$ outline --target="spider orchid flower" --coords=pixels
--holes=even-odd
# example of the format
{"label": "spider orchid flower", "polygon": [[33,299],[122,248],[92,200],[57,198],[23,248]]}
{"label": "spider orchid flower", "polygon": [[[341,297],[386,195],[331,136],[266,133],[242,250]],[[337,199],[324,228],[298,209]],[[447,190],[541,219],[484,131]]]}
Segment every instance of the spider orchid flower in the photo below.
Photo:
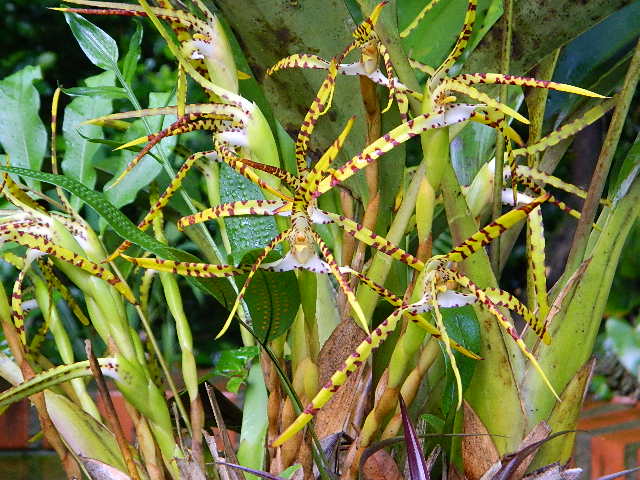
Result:
{"label": "spider orchid flower", "polygon": [[415,303],[407,304],[384,288],[371,282],[364,275],[353,272],[361,280],[395,306],[396,310],[375,329],[356,349],[345,361],[343,367],[334,373],[327,382],[301,413],[272,444],[273,448],[281,445],[300,431],[327,402],[347,379],[395,329],[400,319],[406,314],[411,319],[425,312],[432,311],[436,322],[437,338],[441,338],[451,362],[458,386],[459,402],[461,402],[461,381],[451,349],[456,344],[447,336],[439,308],[451,308],[469,304],[477,304],[495,316],[502,327],[514,340],[522,352],[542,377],[546,385],[557,399],[557,394],[535,358],[528,349],[507,317],[497,307],[504,307],[521,315],[538,336],[547,344],[550,340],[545,324],[538,319],[529,309],[509,293],[497,288],[481,289],[466,276],[456,271],[455,265],[472,255],[506,230],[525,218],[542,203],[547,200],[549,196],[544,196],[505,214],[480,230],[446,254],[432,257],[428,262],[418,264],[421,275],[416,282],[416,288],[422,288],[422,297]]}
{"label": "spider orchid flower", "polygon": [[238,93],[238,76],[235,63],[229,42],[220,21],[217,16],[209,14],[205,29],[207,33],[197,33],[193,34],[192,39],[183,42],[183,48],[186,57],[195,60],[202,60],[207,70],[208,75],[213,83],[234,93]]}
{"label": "spider orchid flower", "polygon": [[[201,1],[194,2],[206,18],[201,19],[191,13],[172,8],[170,2],[160,1],[158,7],[150,7],[150,11],[160,19],[168,22],[180,43],[177,53],[182,68],[187,68],[190,73],[205,83],[204,88],[210,95],[213,103],[201,105],[181,105],[160,109],[145,109],[93,119],[88,123],[103,123],[113,120],[163,114],[178,115],[178,120],[164,130],[155,134],[138,138],[121,146],[127,148],[141,143],[148,142],[144,149],[136,156],[111,185],[112,187],[119,183],[159,141],[166,137],[196,130],[210,130],[215,136],[229,145],[248,148],[252,158],[268,165],[279,165],[276,143],[264,116],[256,104],[238,95],[238,75],[230,45],[219,19],[209,11]],[[60,11],[88,14],[142,16],[149,16],[142,6],[111,2],[84,0],[73,0],[69,2],[91,8],[59,8]]]}
{"label": "spider orchid flower", "polygon": [[5,187],[2,192],[17,209],[0,211],[0,243],[13,242],[28,248],[28,258],[32,260],[38,257],[47,255],[53,258],[66,273],[80,271],[103,280],[112,286],[130,302],[135,304],[136,300],[128,286],[106,268],[93,261],[90,257],[104,258],[104,252],[93,232],[82,222],[59,214],[47,212],[32,201],[31,205],[24,200],[29,198],[13,182],[9,176],[5,174],[3,183]]}
{"label": "spider orchid flower", "polygon": [[[407,96],[412,96],[420,100],[423,98],[421,93],[411,90],[401,82],[393,74],[392,70],[387,71],[385,75],[378,67],[376,61],[373,67],[363,59],[354,63],[341,63],[336,65],[337,73],[346,76],[359,76],[366,77],[375,83],[389,89],[390,102],[395,96],[403,122],[407,120],[408,103]],[[329,70],[331,62],[328,61],[319,56],[311,54],[295,54],[284,58],[279,61],[266,72],[270,75],[280,70],[294,68],[305,68],[312,69]],[[389,104],[385,110],[388,110]]]}
{"label": "spider orchid flower", "polygon": [[[194,2],[206,19],[202,19],[187,11],[175,9],[169,1],[160,1],[158,7],[150,7],[151,11],[159,18],[169,23],[179,42],[184,55],[196,69],[206,73],[211,82],[226,90],[238,94],[238,74],[233,57],[232,51],[219,19],[209,11],[203,2],[199,1]],[[108,2],[85,0],[71,0],[67,3],[85,6],[90,8],[54,8],[54,10],[84,14],[98,15],[147,16],[146,10],[139,5],[114,2]]]}
{"label": "spider orchid flower", "polygon": [[[455,94],[461,94],[485,104],[488,108],[500,111],[503,115],[511,117],[523,123],[528,124],[528,120],[510,107],[492,98],[486,94],[476,89],[473,85],[490,84],[504,84],[548,89],[581,95],[589,97],[606,98],[601,95],[582,88],[556,82],[538,80],[534,78],[496,73],[465,73],[450,77],[448,75],[454,65],[461,57],[468,44],[476,18],[477,0],[469,0],[468,2],[462,29],[451,52],[439,67],[435,69],[425,66],[417,62],[413,62],[413,66],[423,71],[428,75],[426,94],[430,96],[432,104],[439,105],[455,100]],[[418,21],[436,4],[438,0],[430,2],[418,16]]]}

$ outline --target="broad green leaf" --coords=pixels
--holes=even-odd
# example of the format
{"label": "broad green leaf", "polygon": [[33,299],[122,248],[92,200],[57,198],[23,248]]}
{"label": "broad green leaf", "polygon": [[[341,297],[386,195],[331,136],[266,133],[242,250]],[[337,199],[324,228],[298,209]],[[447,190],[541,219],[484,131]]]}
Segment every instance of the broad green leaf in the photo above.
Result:
{"label": "broad green leaf", "polygon": [[[333,2],[330,9],[324,0],[306,0],[298,2],[296,6],[287,4],[275,9],[271,0],[246,0],[241,8],[237,8],[237,1],[223,0],[217,4],[244,49],[247,61],[270,101],[276,118],[290,135],[296,135],[302,120],[326,75],[326,71],[303,69],[282,70],[267,78],[263,73],[279,60],[289,54],[302,52],[316,54],[329,59],[341,51],[352,41],[352,30],[356,27],[342,2]],[[357,115],[357,120],[336,163],[343,163],[361,150],[365,136],[364,113],[358,79],[339,76],[331,110],[319,120],[311,140],[311,149],[316,153],[325,150],[333,142],[352,115]],[[323,21],[308,21],[321,15]],[[347,61],[356,61],[357,57],[354,53]]]}
{"label": "broad green leaf", "polygon": [[[375,232],[384,236],[388,230],[394,215],[394,208],[397,194],[404,177],[404,169],[406,157],[406,143],[401,143],[383,156],[381,163],[368,167],[378,169],[378,189],[380,193],[378,212],[376,219]],[[401,123],[397,108],[394,108],[382,117],[382,126],[381,130],[383,133],[389,131]],[[366,181],[365,172],[360,173],[363,177],[358,184],[350,183],[357,192],[356,186],[361,186],[360,197],[368,202],[369,201],[368,188]]]}
{"label": "broad green leaf", "polygon": [[[553,80],[591,89],[605,95],[610,94],[615,87],[621,83],[628,67],[628,63],[640,31],[640,3],[634,2],[614,13],[576,38],[563,49],[558,60]],[[585,101],[584,97],[550,91],[545,112],[545,125],[548,131],[555,128]]]}
{"label": "broad green leaf", "polygon": [[[474,310],[472,306],[467,305],[459,308],[443,308],[441,311],[448,335],[466,348],[474,352],[479,352],[481,340],[479,324]],[[442,397],[442,411],[446,417],[455,406],[457,401],[457,395],[455,378],[450,370],[448,357],[444,356],[448,366],[447,380]],[[454,351],[457,365],[461,376],[463,391],[469,386],[477,361]]]}
{"label": "broad green leaf", "polygon": [[[238,216],[224,219],[227,232],[232,249],[231,255],[234,263],[238,263],[248,251],[266,246],[278,233],[274,217],[268,216]],[[264,199],[261,190],[254,184],[238,174],[226,165],[222,164],[220,170],[220,203],[226,203],[251,199]]]}
{"label": "broad green leaf", "polygon": [[226,386],[227,391],[236,393],[247,378],[252,361],[259,353],[259,347],[255,346],[249,346],[233,349],[223,350],[215,364],[212,374],[230,378],[229,379]]}
{"label": "broad green leaf", "polygon": [[244,373],[248,373],[248,367],[252,359],[254,359],[259,353],[259,347],[255,346],[248,346],[235,349],[230,349],[222,350],[218,359],[215,363],[214,372],[216,375],[227,376],[227,377],[231,376],[240,375]]}
{"label": "broad green leaf", "polygon": [[[40,67],[27,66],[23,69],[0,81],[0,141],[12,164],[24,168],[37,170],[41,168],[42,162],[47,146],[47,132],[38,114],[40,103],[39,94],[33,85],[34,81],[42,79]],[[28,182],[30,186],[34,186],[34,182]]]}
{"label": "broad green leaf", "polygon": [[122,71],[124,79],[127,83],[131,83],[137,67],[141,52],[141,43],[143,35],[143,29],[140,23],[136,23],[136,30],[130,39],[127,52],[122,62]]}
{"label": "broad green leaf", "polygon": [[620,362],[627,370],[636,375],[640,366],[640,331],[632,327],[629,322],[618,318],[609,318],[606,322],[606,335],[605,346],[609,347],[616,355]]}
{"label": "broad green leaf", "polygon": [[[435,68],[443,61],[452,48],[462,27],[467,5],[467,0],[454,0],[447,2],[440,2],[430,11],[411,34],[402,41],[406,51],[411,53],[412,57]],[[465,58],[470,54],[502,14],[502,2],[498,0],[480,0],[478,3],[477,16],[470,42],[465,51]],[[428,2],[424,0],[404,0],[398,3],[398,24],[401,31],[411,22]]]}
{"label": "broad green leaf", "polygon": [[[125,178],[112,188],[109,187],[110,183],[105,187],[106,197],[118,208],[133,202],[138,192],[156,178],[162,170],[162,166],[153,157],[146,155],[138,164]],[[148,108],[163,107],[167,105],[175,104],[175,96],[165,93],[150,92]],[[154,133],[158,132],[167,127],[176,120],[176,116],[170,115],[150,117],[145,119]],[[177,136],[172,136],[164,139],[151,150],[161,158],[168,158],[177,142]],[[142,118],[134,122],[124,135],[123,142],[147,135],[146,125]],[[120,154],[118,175],[137,154],[128,150],[123,150]]]}
{"label": "broad green leaf", "polygon": [[488,126],[474,122],[470,122],[463,129],[454,139],[451,144],[451,154],[452,160],[458,179],[462,185],[470,185],[477,173],[485,162],[490,159],[495,148],[496,136],[496,130]]}
{"label": "broad green leaf", "polygon": [[235,376],[228,379],[226,386],[227,391],[228,391],[232,393],[238,393],[240,388],[243,384],[245,379],[239,376]]}
{"label": "broad green leaf", "polygon": [[[76,179],[91,189],[95,186],[96,176],[94,164],[94,158],[100,150],[99,144],[87,141],[84,137],[103,138],[102,127],[95,125],[82,125],[81,123],[89,119],[109,114],[112,110],[112,101],[108,98],[93,96],[81,96],[73,100],[65,109],[63,124],[62,128],[66,146],[64,158],[61,165],[65,175]],[[115,77],[112,72],[103,72],[102,74],[85,79],[88,88],[114,88]],[[74,208],[78,209],[80,205],[80,199],[76,197],[71,200]]]}
{"label": "broad green leaf", "polygon": [[[255,335],[264,342],[274,339],[287,332],[294,320],[300,304],[300,295],[296,276],[293,271],[283,272],[272,272],[259,270],[252,279],[249,287],[245,296],[245,301],[251,313],[252,326]],[[258,255],[263,251],[261,249],[248,252],[242,259],[241,264],[253,264]],[[246,279],[246,275],[237,276],[237,283],[240,287]],[[275,261],[278,255],[269,256],[267,261]]]}
{"label": "broad green leaf", "polygon": [[111,99],[123,99],[128,97],[124,89],[120,87],[110,86],[100,86],[92,87],[86,86],[88,87],[83,87],[61,88],[62,92],[70,96],[100,97]]}
{"label": "broad green leaf", "polygon": [[[67,190],[80,198],[98,213],[119,236],[151,252],[159,257],[171,260],[193,262],[202,262],[197,257],[181,250],[169,247],[159,242],[152,237],[141,231],[124,214],[108,201],[104,194],[90,189],[74,179],[60,175],[57,175],[15,167],[0,166],[0,171],[5,171],[59,186]],[[189,282],[215,298],[224,306],[231,306],[235,300],[235,293],[226,279],[204,279],[188,277]]]}
{"label": "broad green leaf", "polygon": [[[628,0],[592,0],[588,2],[577,2],[573,0],[520,0],[513,3],[513,33],[510,72],[501,72],[520,75],[529,71],[543,58],[570,41],[628,3]],[[470,72],[499,72],[500,61],[502,53],[501,36],[497,28],[484,38],[465,63],[464,70]]]}
{"label": "broad green leaf", "polygon": [[[300,297],[295,272],[269,272],[260,270],[254,276],[244,299],[251,313],[252,323],[255,334],[264,341],[278,337],[288,330],[297,312],[300,302]],[[274,218],[267,216],[241,216],[239,217],[225,218],[226,229],[232,249],[231,255],[234,263],[252,264],[265,246],[279,233]],[[223,164],[220,169],[220,198],[223,203],[250,199],[260,199],[264,198],[258,187]],[[236,282],[239,288],[243,285],[247,275],[237,277]],[[268,261],[274,261],[282,255],[271,256]],[[282,249],[278,247],[274,254],[281,253]]]}
{"label": "broad green leaf", "polygon": [[84,53],[92,63],[102,69],[114,71],[117,69],[118,54],[118,48],[114,39],[101,29],[87,20],[83,17],[74,13],[65,13],[65,18]]}
{"label": "broad green leaf", "polygon": [[[455,172],[461,185],[470,185],[473,180],[481,168],[486,163],[494,156],[496,143],[496,130],[488,126],[475,122],[468,122],[466,126],[455,136],[451,143],[451,156]],[[521,87],[510,86],[508,92],[508,98],[507,105],[518,111],[524,100],[524,96]]]}

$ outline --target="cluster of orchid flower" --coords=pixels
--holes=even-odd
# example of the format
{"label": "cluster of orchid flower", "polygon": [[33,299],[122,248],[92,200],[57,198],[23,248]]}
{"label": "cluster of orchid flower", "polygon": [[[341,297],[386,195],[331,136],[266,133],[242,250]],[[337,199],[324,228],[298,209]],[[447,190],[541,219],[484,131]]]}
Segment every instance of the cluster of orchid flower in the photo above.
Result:
{"label": "cluster of orchid flower", "polygon": [[[299,54],[282,59],[268,71],[269,75],[286,68],[313,68],[328,72],[306,114],[295,142],[296,174],[280,168],[276,144],[259,107],[238,95],[238,74],[219,22],[199,0],[193,1],[207,19],[171,7],[169,1],[159,1],[155,7],[85,0],[68,0],[84,7],[60,9],[85,14],[111,14],[150,17],[179,61],[178,105],[171,107],[133,111],[101,117],[94,122],[163,114],[177,115],[177,121],[155,135],[139,138],[121,147],[147,143],[116,181],[120,181],[163,138],[197,130],[212,132],[213,150],[191,154],[138,227],[144,231],[174,195],[190,168],[198,162],[222,162],[263,189],[267,200],[245,200],[218,205],[179,220],[178,228],[232,216],[255,215],[288,217],[291,225],[270,241],[252,265],[225,265],[181,262],[160,258],[135,258],[123,254],[131,243],[125,241],[107,260],[120,256],[146,269],[196,277],[216,277],[248,275],[221,331],[225,332],[240,306],[252,278],[259,269],[279,272],[300,269],[333,276],[349,303],[354,316],[368,335],[297,418],[272,445],[280,445],[304,427],[345,381],[394,330],[403,316],[443,341],[457,379],[459,396],[461,385],[452,348],[471,358],[480,358],[447,336],[440,310],[475,303],[492,314],[542,376],[551,392],[558,397],[545,375],[501,307],[519,314],[544,343],[550,342],[545,321],[547,307],[543,272],[536,293],[538,307],[534,312],[509,293],[497,288],[479,288],[455,266],[535,211],[532,261],[538,271],[544,271],[544,241],[539,206],[546,201],[567,208],[544,190],[545,184],[582,196],[584,192],[534,168],[516,164],[517,157],[540,151],[583,128],[595,115],[567,125],[535,144],[513,150],[510,141],[522,142],[506,121],[507,116],[528,124],[527,118],[474,87],[483,84],[505,84],[543,88],[600,98],[598,94],[569,85],[523,77],[491,73],[464,74],[447,76],[464,51],[474,24],[477,0],[469,0],[463,27],[450,54],[437,69],[415,62],[411,64],[429,75],[424,93],[411,90],[396,78],[390,56],[374,29],[385,2],[380,3],[353,33],[353,40],[342,52],[328,60],[315,55]],[[514,184],[522,184],[538,194],[537,199],[506,189],[502,198],[516,208],[499,217],[446,254],[423,261],[344,215],[319,209],[317,198],[373,163],[400,144],[429,130],[445,128],[473,120],[496,128],[507,139],[506,174]],[[336,80],[338,74],[364,76],[389,90],[388,110],[395,100],[403,122],[364,148],[360,153],[341,166],[333,164],[350,131],[353,118],[315,164],[308,165],[309,142],[317,122],[331,109]],[[408,303],[362,273],[340,265],[313,225],[333,223],[360,241],[421,273],[415,286],[422,294],[418,302]],[[33,250],[73,264],[110,283],[130,301],[136,302],[127,286],[99,264],[66,251],[49,233],[58,216],[41,212],[18,195],[15,184],[5,175],[4,193],[22,212],[4,212],[0,226],[3,240],[17,242]],[[395,307],[393,313],[372,331],[349,283],[353,275]],[[468,191],[469,205],[478,205],[475,214],[489,201],[483,196],[494,176],[487,164]],[[209,94],[210,103],[186,104],[186,74]],[[422,100],[429,95],[431,109],[428,113],[410,114],[408,96]],[[286,241],[288,252],[278,261],[265,261],[270,252]],[[19,285],[14,296],[16,327],[21,325]],[[175,33],[179,46],[167,33],[159,20],[167,22]],[[352,51],[360,51],[360,59],[353,63],[343,63]],[[454,95],[462,95],[480,103],[460,103]],[[71,231],[77,227],[65,219],[62,224]],[[27,255],[27,264],[37,255]],[[378,68],[381,56],[384,73]]]}

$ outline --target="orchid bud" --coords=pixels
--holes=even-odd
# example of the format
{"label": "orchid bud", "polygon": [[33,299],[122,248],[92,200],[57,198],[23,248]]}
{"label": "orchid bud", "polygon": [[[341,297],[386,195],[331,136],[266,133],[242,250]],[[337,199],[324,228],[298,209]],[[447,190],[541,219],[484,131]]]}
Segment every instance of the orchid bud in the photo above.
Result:
{"label": "orchid bud", "polygon": [[238,93],[238,79],[237,72],[231,48],[223,28],[217,16],[213,16],[212,20],[208,25],[208,30],[207,34],[194,34],[191,40],[185,43],[184,48],[188,57],[194,60],[202,60],[207,69],[209,77],[212,83],[221,87],[234,93]]}
{"label": "orchid bud", "polygon": [[480,216],[491,203],[493,192],[493,188],[495,164],[493,160],[483,165],[483,166],[476,175],[473,181],[466,192],[466,198],[470,211],[474,217]]}

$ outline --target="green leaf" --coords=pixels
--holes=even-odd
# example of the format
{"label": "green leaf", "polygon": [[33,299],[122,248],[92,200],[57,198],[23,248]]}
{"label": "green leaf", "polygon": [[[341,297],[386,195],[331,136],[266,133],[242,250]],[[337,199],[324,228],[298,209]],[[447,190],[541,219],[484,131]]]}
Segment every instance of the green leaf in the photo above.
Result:
{"label": "green leaf", "polygon": [[95,65],[105,70],[117,71],[118,49],[115,40],[104,31],[81,16],[74,13],[65,13],[65,18],[81,48],[90,61]]}
{"label": "green leaf", "polygon": [[[104,194],[91,190],[76,180],[68,177],[15,167],[0,166],[0,171],[5,171],[59,186],[77,196],[98,213],[120,237],[136,244],[162,258],[176,261],[201,262],[197,257],[181,250],[166,246],[140,230],[121,212],[106,199]],[[187,277],[189,282],[206,293],[210,294],[226,307],[232,305],[235,300],[235,293],[226,279],[218,278],[204,279],[191,277]]]}
{"label": "green leaf", "polygon": [[[293,271],[283,272],[273,272],[258,270],[252,279],[245,297],[245,301],[251,313],[252,324],[255,335],[264,342],[274,339],[287,332],[294,320],[300,306],[300,295],[296,276]],[[257,249],[247,253],[242,259],[241,264],[253,264],[258,256],[262,253],[262,249]],[[246,275],[237,276],[237,284],[242,285],[246,279]],[[275,261],[279,255],[275,254],[267,261]]]}
{"label": "green leaf", "polygon": [[[34,81],[42,79],[40,67],[27,66],[23,69],[0,81],[0,141],[12,164],[22,167],[36,170],[40,169],[47,145],[47,132],[38,115],[40,104],[39,94],[33,85]],[[34,182],[29,182],[29,186],[34,186]]]}
{"label": "green leaf", "polygon": [[[108,183],[105,189],[106,198],[117,207],[121,207],[134,201],[136,196],[140,190],[148,185],[162,170],[161,164],[150,156],[145,156],[131,172],[114,187],[110,188]],[[172,115],[167,115],[135,120],[127,131],[122,140],[126,142],[148,134],[145,121],[148,123],[154,133],[160,131],[175,121],[176,117]],[[168,93],[150,92],[149,97],[149,108],[163,107],[175,103],[175,96]],[[177,143],[177,136],[172,136],[164,139],[151,150],[161,158],[168,158]],[[125,169],[128,164],[137,154],[128,150],[122,150],[120,154],[118,174]]]}
{"label": "green leaf", "polygon": [[[259,362],[255,362],[251,368],[247,381],[247,389],[245,395],[240,441],[237,457],[240,464],[246,467],[262,470],[264,469],[264,453],[268,424],[267,407],[268,397],[263,375]],[[246,480],[260,480],[255,475],[245,474]]]}
{"label": "green leaf", "polygon": [[[469,305],[458,308],[443,308],[441,311],[448,335],[470,351],[479,352],[481,340],[480,329],[476,315],[472,306]],[[447,379],[442,398],[442,411],[446,417],[455,407],[457,400],[457,395],[455,378],[450,370],[449,359],[445,354],[445,360],[447,364]],[[463,391],[467,388],[471,381],[477,361],[454,351],[454,353],[461,378]]]}
{"label": "green leaf", "polygon": [[[51,387],[73,379],[92,375],[89,366],[89,361],[85,360],[71,364],[60,365],[41,372],[27,380],[13,387],[0,392],[0,407],[6,406]],[[119,362],[117,358],[110,357],[108,358],[98,358],[99,367],[118,368]]]}
{"label": "green leaf", "polygon": [[463,129],[454,139],[451,144],[451,154],[452,160],[458,179],[462,185],[470,185],[477,173],[487,160],[490,159],[495,146],[496,136],[496,130],[488,126],[480,124],[476,122],[469,122]]}
{"label": "green leaf", "polygon": [[[640,29],[640,3],[634,2],[619,10],[577,37],[561,51],[553,77],[554,81],[580,86],[604,94],[610,94],[616,86],[621,83],[628,67],[628,63],[637,40]],[[555,128],[585,101],[584,97],[550,91],[545,112],[545,126],[548,131]]]}
{"label": "green leaf", "polygon": [[640,366],[640,332],[632,327],[628,322],[617,318],[609,318],[606,323],[606,330],[607,338],[605,341],[605,345],[609,346],[615,353],[622,365],[630,372],[636,375]]}
{"label": "green leaf", "polygon": [[[265,246],[279,233],[274,218],[267,216],[241,216],[224,219],[229,240],[232,247],[232,256],[234,263],[238,263],[247,252]],[[224,203],[254,199],[265,199],[259,187],[238,174],[225,164],[221,164],[220,171],[220,201]]]}
{"label": "green leaf", "polygon": [[293,477],[294,473],[298,471],[301,467],[301,464],[295,464],[290,466],[281,472],[278,476],[285,479],[289,479]]}
{"label": "green leaf", "polygon": [[[461,29],[466,10],[467,0],[454,0],[447,2],[439,2],[425,17],[411,34],[402,41],[406,52],[411,52],[412,57],[435,68],[442,62],[453,47],[456,41],[458,33]],[[465,57],[471,53],[493,25],[501,17],[503,10],[501,0],[480,0],[478,3],[477,16],[470,42],[465,51]],[[398,21],[400,30],[404,29],[426,5],[425,0],[404,0],[398,3]]]}
{"label": "green leaf", "polygon": [[232,393],[237,393],[244,382],[245,378],[237,376],[233,377],[231,377],[227,382],[226,387],[227,391],[231,392]]}
{"label": "green leaf", "polygon": [[[65,110],[62,130],[64,135],[66,147],[62,168],[65,175],[76,179],[86,186],[92,189],[95,185],[96,175],[94,164],[94,157],[101,149],[99,144],[87,141],[84,137],[103,138],[102,127],[95,125],[82,125],[81,123],[89,119],[109,114],[112,110],[112,100],[102,97],[86,97],[82,96],[74,99]],[[102,74],[85,79],[87,86],[79,88],[114,88],[115,77],[112,72],[103,72]],[[77,210],[80,206],[80,199],[76,197],[72,199],[72,205]]]}
{"label": "green leaf", "polygon": [[124,462],[114,435],[109,429],[66,397],[48,390],[44,392],[47,411],[57,431],[64,439],[74,453],[79,455],[97,460],[122,470],[126,469]]}
{"label": "green leaf", "polygon": [[131,83],[137,67],[141,52],[141,43],[143,36],[143,29],[140,23],[136,23],[136,30],[130,39],[128,49],[122,63],[122,68],[123,76],[127,83]]}
{"label": "green leaf", "polygon": [[214,374],[228,377],[240,375],[246,376],[248,373],[248,365],[259,353],[259,347],[255,346],[248,346],[235,349],[227,349],[220,352],[220,355],[214,366]]}
{"label": "green leaf", "polygon": [[83,87],[61,88],[62,92],[70,96],[83,96],[95,98],[96,97],[101,97],[111,99],[122,99],[127,98],[126,92],[122,87],[108,86],[97,86],[95,87]]}
{"label": "green leaf", "polygon": [[[281,8],[273,8],[272,0],[246,0],[239,9],[235,0],[222,0],[216,3],[242,46],[251,71],[260,72],[256,76],[273,106],[274,114],[287,132],[297,132],[302,119],[327,72],[305,69],[284,70],[269,77],[261,74],[282,58],[295,52],[313,53],[329,58],[337,54],[352,41],[352,30],[356,26],[349,20],[349,14],[342,2],[332,2],[329,9],[325,0],[302,0],[295,6],[286,5]],[[341,165],[361,150],[365,136],[364,111],[357,78],[339,79],[340,87],[336,89],[330,112],[318,122],[311,140],[311,149],[318,151],[328,148],[341,131],[349,118],[353,115],[359,116],[336,162]],[[322,15],[322,21],[308,21]],[[242,69],[245,63],[238,60],[238,66]],[[264,110],[260,109],[269,118],[268,111]],[[241,91],[245,91],[241,80]]]}
{"label": "green leaf", "polygon": [[[513,3],[513,33],[510,72],[502,72],[517,75],[521,75],[529,71],[543,58],[601,21],[627,4],[629,0],[592,0],[585,3],[572,0],[520,0]],[[496,27],[478,46],[465,64],[465,72],[499,72],[500,61],[502,54],[502,36]],[[429,32],[429,41],[433,38],[435,32]]]}
{"label": "green leaf", "polygon": [[419,417],[423,420],[431,427],[433,433],[443,433],[445,425],[445,421],[441,418],[435,415],[431,414],[423,414]]}

